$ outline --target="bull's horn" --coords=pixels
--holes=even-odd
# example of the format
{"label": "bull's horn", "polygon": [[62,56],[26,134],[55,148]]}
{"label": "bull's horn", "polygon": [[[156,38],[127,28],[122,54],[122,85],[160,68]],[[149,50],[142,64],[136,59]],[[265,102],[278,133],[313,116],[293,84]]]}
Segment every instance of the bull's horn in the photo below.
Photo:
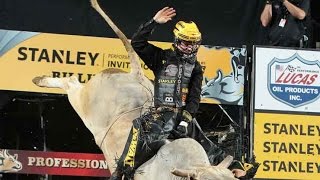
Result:
{"label": "bull's horn", "polygon": [[0,157],[4,157],[4,150],[2,149],[0,149]]}
{"label": "bull's horn", "polygon": [[4,157],[6,158],[10,157],[10,155],[7,149],[5,150],[4,151]]}
{"label": "bull's horn", "polygon": [[209,81],[207,77],[204,77],[204,81],[206,85]]}
{"label": "bull's horn", "polygon": [[238,83],[240,82],[238,76],[239,76],[238,71],[238,66],[236,61],[234,60],[232,60],[232,66],[234,73],[233,72],[233,77],[235,82]]}
{"label": "bull's horn", "polygon": [[222,79],[223,75],[220,69],[218,70],[217,71],[217,77],[215,78],[215,82],[220,82]]}
{"label": "bull's horn", "polygon": [[233,161],[233,157],[229,155],[224,159],[224,160],[217,165],[219,167],[228,168],[232,162]]}
{"label": "bull's horn", "polygon": [[18,158],[18,154],[14,154],[13,156],[16,161]]}
{"label": "bull's horn", "polygon": [[198,179],[198,173],[194,170],[178,169],[175,168],[171,170],[171,173],[177,176],[182,177],[191,177],[196,180]]}

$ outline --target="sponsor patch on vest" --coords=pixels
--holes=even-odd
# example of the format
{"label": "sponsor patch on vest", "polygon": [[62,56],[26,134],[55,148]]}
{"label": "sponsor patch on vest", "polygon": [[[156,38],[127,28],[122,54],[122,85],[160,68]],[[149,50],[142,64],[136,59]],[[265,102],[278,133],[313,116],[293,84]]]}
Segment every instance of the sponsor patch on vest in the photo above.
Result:
{"label": "sponsor patch on vest", "polygon": [[159,83],[171,84],[175,84],[176,80],[174,79],[159,79],[158,82]]}
{"label": "sponsor patch on vest", "polygon": [[165,70],[165,74],[166,76],[175,77],[178,71],[178,67],[174,64],[171,64],[167,66]]}
{"label": "sponsor patch on vest", "polygon": [[182,88],[182,93],[188,93],[188,88]]}
{"label": "sponsor patch on vest", "polygon": [[165,93],[163,97],[164,97],[164,101],[168,103],[170,103],[174,102],[174,99],[172,94],[169,94]]}

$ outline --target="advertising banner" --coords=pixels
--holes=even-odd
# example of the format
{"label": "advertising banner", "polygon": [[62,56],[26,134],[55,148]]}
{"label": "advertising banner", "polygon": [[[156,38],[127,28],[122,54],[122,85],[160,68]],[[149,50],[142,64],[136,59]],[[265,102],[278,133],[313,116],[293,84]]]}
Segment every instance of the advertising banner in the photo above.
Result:
{"label": "advertising banner", "polygon": [[204,70],[204,80],[202,88],[201,102],[205,103],[224,104],[239,105],[243,105],[243,97],[244,89],[245,73],[246,75],[245,68],[246,64],[247,54],[246,48],[222,47],[201,46],[198,53],[198,59],[205,69]]}
{"label": "advertising banner", "polygon": [[254,78],[255,80],[253,84],[254,92],[252,96],[254,104],[252,115],[253,143],[253,154],[257,162],[261,164],[255,177],[258,179],[290,179],[309,180],[320,179],[320,112],[319,108],[320,104],[319,96],[320,80],[320,52],[315,50],[279,48],[275,47],[256,47],[254,57]]}
{"label": "advertising banner", "polygon": [[[52,77],[69,77],[73,75],[77,77],[81,83],[86,83],[97,73],[108,68],[114,68],[121,69],[127,72],[130,71],[130,64],[127,53],[121,41],[115,38],[108,38],[42,33],[22,31],[0,30],[0,89],[7,90],[64,94],[65,92],[59,89],[39,88],[31,82],[34,77],[46,75]],[[202,102],[209,103],[231,104],[242,105],[244,78],[244,69],[246,57],[246,48],[231,48],[221,47],[201,46],[198,55],[198,60],[202,66],[204,71]],[[154,75],[141,60],[141,65],[147,77],[153,79]],[[159,42],[150,42],[163,48],[170,48],[173,43]]]}
{"label": "advertising banner", "polygon": [[259,113],[255,113],[254,128],[254,152],[257,162],[261,163],[255,178],[272,179],[286,179],[313,180],[320,179],[320,120],[319,116],[296,115],[290,114],[281,114]]}
{"label": "advertising banner", "polygon": [[21,150],[16,150],[0,149],[0,173],[10,173],[33,174],[63,175],[78,176],[86,176],[105,177],[109,177],[110,173],[108,169],[107,163],[103,155],[103,154],[76,153],[56,152],[27,151]]}
{"label": "advertising banner", "polygon": [[320,96],[320,51],[303,50],[281,49],[257,47],[255,50],[255,94],[254,98],[255,109],[270,110],[285,111],[308,112],[319,112],[320,102],[319,98]]}

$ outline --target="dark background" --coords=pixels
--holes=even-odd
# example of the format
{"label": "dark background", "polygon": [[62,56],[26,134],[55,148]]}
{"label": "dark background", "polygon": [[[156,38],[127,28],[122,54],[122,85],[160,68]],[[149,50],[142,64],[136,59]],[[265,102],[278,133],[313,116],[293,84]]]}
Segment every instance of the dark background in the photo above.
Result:
{"label": "dark background", "polygon": [[[99,3],[119,28],[130,38],[140,24],[152,18],[157,11],[165,6],[173,6],[177,11],[177,15],[172,22],[159,26],[152,36],[150,40],[171,42],[173,38],[172,31],[174,24],[180,20],[194,20],[203,34],[203,44],[218,46],[230,46],[239,47],[246,44],[250,53],[253,44],[261,44],[263,37],[263,31],[259,23],[260,14],[264,5],[264,0],[201,0],[167,0],[157,1],[137,0],[133,1],[125,0],[110,1],[104,0]],[[92,135],[85,127],[70,105],[65,95],[52,95],[5,91],[0,91],[0,148],[28,150],[41,150],[71,152],[80,152],[101,153],[94,141]],[[116,38],[114,33],[95,10],[90,6],[89,0],[0,0],[0,29],[17,30],[67,34]],[[315,48],[315,42],[320,40],[320,0],[311,0],[311,10],[312,22],[310,27],[311,47]],[[0,174],[0,179],[44,179],[46,176],[30,175],[20,175]],[[99,179],[97,178],[53,176],[48,179]],[[213,128],[223,120],[221,113],[216,115],[219,121],[211,122]],[[229,107],[230,111],[235,112],[239,108]]]}
{"label": "dark background", "polygon": [[[173,21],[159,27],[151,38],[152,40],[165,41],[172,41],[172,29],[175,23],[179,20],[192,20],[196,22],[200,29],[203,35],[203,44],[213,45],[230,46],[252,45],[258,43],[260,26],[259,18],[264,5],[264,0],[257,0],[253,1],[245,0],[223,0],[217,1],[201,0],[169,0],[155,1],[137,0],[133,1],[125,0],[120,0],[114,1],[106,0],[100,2],[101,6],[124,33],[130,38],[140,23],[152,18],[155,12],[166,6],[173,6],[177,11],[177,15]],[[89,0],[0,0],[0,29],[6,29],[69,34],[95,36],[108,37],[116,37],[114,33],[99,15],[90,6]],[[312,16],[314,20],[320,22],[320,2],[316,0],[311,0]],[[319,41],[319,27],[313,31],[315,39]]]}

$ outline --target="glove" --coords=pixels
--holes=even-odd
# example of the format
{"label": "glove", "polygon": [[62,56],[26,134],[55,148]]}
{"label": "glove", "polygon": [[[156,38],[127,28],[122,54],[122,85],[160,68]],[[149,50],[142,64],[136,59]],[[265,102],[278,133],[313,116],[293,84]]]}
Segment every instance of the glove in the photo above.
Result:
{"label": "glove", "polygon": [[187,126],[188,128],[188,123],[184,121],[181,121],[179,125],[177,127],[177,131],[179,132],[180,136],[187,136],[188,132]]}
{"label": "glove", "polygon": [[177,127],[177,130],[181,135],[186,136],[188,133],[188,129],[187,129],[189,124],[192,120],[192,116],[191,115],[188,111],[184,110],[183,110],[182,114],[182,118],[181,121]]}
{"label": "glove", "polygon": [[188,123],[192,121],[192,116],[187,110],[183,110],[182,115],[182,120],[188,122]]}

